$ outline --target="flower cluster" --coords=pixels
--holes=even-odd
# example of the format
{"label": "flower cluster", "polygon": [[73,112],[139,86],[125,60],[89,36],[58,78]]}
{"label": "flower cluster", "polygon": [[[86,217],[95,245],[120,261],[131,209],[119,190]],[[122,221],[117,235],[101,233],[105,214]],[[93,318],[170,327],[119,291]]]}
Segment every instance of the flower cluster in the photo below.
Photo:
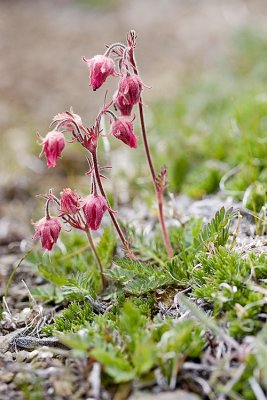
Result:
{"label": "flower cluster", "polygon": [[[132,148],[136,148],[138,139],[134,132],[134,121],[135,117],[132,113],[134,106],[140,102],[143,85],[132,62],[132,57],[135,40],[127,40],[127,45],[119,44],[110,45],[104,54],[95,56],[90,59],[82,58],[89,68],[89,85],[94,91],[100,88],[110,76],[118,79],[117,88],[110,103],[102,108],[97,116],[93,126],[87,127],[83,124],[81,117],[72,110],[59,113],[52,119],[51,130],[43,137],[38,134],[42,148],[41,155],[45,154],[48,168],[52,168],[56,166],[57,161],[61,156],[67,142],[71,143],[78,142],[89,152],[90,171],[86,174],[92,176],[92,191],[84,199],[70,188],[64,189],[59,199],[51,193],[44,196],[47,202],[46,207],[46,216],[35,224],[36,231],[34,238],[40,238],[43,249],[51,250],[58,238],[61,229],[60,218],[71,227],[82,230],[97,230],[101,223],[104,213],[108,211],[123,243],[124,249],[128,245],[114,216],[114,212],[110,209],[102,183],[102,173],[97,161],[97,151],[98,141],[101,136],[101,119],[108,116],[110,123],[110,135]],[[58,217],[50,217],[48,208],[52,200],[58,207]],[[68,141],[66,135],[71,135]],[[121,114],[116,116],[116,111]]]}
{"label": "flower cluster", "polygon": [[[136,74],[131,62],[131,47],[133,46],[132,42],[129,47],[125,47],[120,57],[118,58],[116,48],[124,45],[110,46],[104,55],[97,55],[90,59],[83,58],[90,70],[89,79],[89,85],[95,90],[101,87],[110,75],[118,78],[118,87],[109,105],[103,107],[96,119],[95,126],[88,128],[83,125],[81,117],[72,111],[59,113],[52,120],[51,125],[54,129],[43,138],[39,135],[41,140],[42,150],[40,155],[45,154],[48,168],[55,167],[57,160],[61,155],[66,143],[65,134],[69,132],[73,134],[73,141],[78,141],[91,153],[95,151],[100,133],[100,121],[103,116],[108,115],[111,119],[110,134],[132,148],[137,148],[137,137],[134,132],[134,128],[133,124],[134,116],[132,116],[133,107],[140,102],[143,85],[138,75]],[[114,51],[116,56],[118,72],[115,71],[115,63],[111,56]],[[116,116],[112,110],[112,107],[122,115]]]}
{"label": "flower cluster", "polygon": [[[59,199],[51,193],[45,196],[46,200],[46,216],[35,224],[36,232],[34,238],[40,237],[43,249],[51,250],[58,238],[61,229],[60,218],[71,227],[85,231],[93,251],[93,244],[90,238],[90,230],[98,230],[106,210],[109,214],[127,255],[134,258],[128,243],[109,205],[102,182],[102,169],[107,167],[100,167],[98,162],[97,155],[98,142],[102,134],[101,126],[102,118],[108,118],[110,123],[109,134],[133,149],[137,147],[138,139],[134,132],[134,125],[135,115],[133,111],[135,106],[138,105],[142,132],[145,146],[145,150],[158,201],[159,216],[165,244],[168,254],[172,257],[172,252],[165,225],[163,213],[163,194],[165,187],[155,173],[146,136],[141,95],[144,86],[139,76],[134,56],[134,50],[136,46],[136,35],[134,31],[130,31],[127,35],[127,44],[115,43],[109,46],[104,54],[94,56],[90,59],[82,58],[89,68],[89,85],[94,91],[100,88],[110,76],[117,79],[117,87],[110,103],[106,105],[106,98],[103,106],[96,118],[94,124],[88,127],[84,125],[80,116],[71,110],[57,114],[51,121],[51,129],[44,138],[38,133],[42,147],[41,155],[45,153],[48,168],[55,167],[67,143],[79,143],[88,152],[87,159],[89,163],[90,169],[87,173],[91,178],[91,192],[83,198],[70,189],[64,189]],[[53,200],[58,206],[58,217],[51,217],[49,211],[49,205]],[[99,264],[99,257],[95,253],[95,258]],[[102,276],[102,267],[100,266]]]}
{"label": "flower cluster", "polygon": [[[97,230],[101,223],[104,214],[109,208],[106,199],[95,191],[94,193],[84,198],[83,198],[70,188],[65,188],[58,199],[50,190],[49,194],[40,196],[46,199],[46,216],[35,223],[35,234],[33,238],[34,239],[40,238],[42,248],[49,251],[52,250],[53,246],[57,241],[61,230],[61,224],[60,219],[67,223],[72,227],[86,232],[88,229]],[[51,217],[49,207],[52,201],[58,206],[57,216]]]}

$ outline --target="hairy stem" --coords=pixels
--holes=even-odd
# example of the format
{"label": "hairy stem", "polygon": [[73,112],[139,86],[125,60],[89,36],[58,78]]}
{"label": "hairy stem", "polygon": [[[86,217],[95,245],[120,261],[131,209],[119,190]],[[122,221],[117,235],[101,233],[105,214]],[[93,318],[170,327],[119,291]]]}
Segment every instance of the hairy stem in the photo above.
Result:
{"label": "hairy stem", "polygon": [[162,231],[162,233],[166,250],[169,257],[172,258],[173,256],[173,252],[172,248],[167,231],[165,221],[163,210],[163,192],[157,190],[158,209],[159,215],[159,219]]}
{"label": "hairy stem", "polygon": [[[118,223],[114,214],[109,207],[108,211],[115,228],[119,236],[125,250],[127,254],[130,258],[134,259],[135,257],[131,250],[127,241],[124,236],[122,231]],[[93,161],[95,174],[98,186],[101,193],[105,198],[109,206],[109,203],[105,192],[102,184],[98,166],[97,157],[96,151],[92,153],[92,155]]]}
{"label": "hairy stem", "polygon": [[90,229],[86,229],[85,232],[87,236],[91,249],[95,258],[97,264],[99,268],[100,273],[102,282],[102,288],[104,289],[106,286],[106,280],[104,274],[104,270],[100,259],[97,253],[93,240]]}
{"label": "hairy stem", "polygon": [[[141,128],[145,152],[150,171],[153,182],[154,187],[156,194],[158,206],[159,219],[160,223],[164,242],[167,253],[170,258],[173,257],[173,251],[171,245],[166,227],[164,215],[163,210],[163,190],[157,186],[157,182],[155,170],[151,156],[146,130],[143,108],[142,98],[140,96],[139,107],[139,112]],[[133,50],[129,52],[129,54],[135,75],[139,75],[134,57]]]}

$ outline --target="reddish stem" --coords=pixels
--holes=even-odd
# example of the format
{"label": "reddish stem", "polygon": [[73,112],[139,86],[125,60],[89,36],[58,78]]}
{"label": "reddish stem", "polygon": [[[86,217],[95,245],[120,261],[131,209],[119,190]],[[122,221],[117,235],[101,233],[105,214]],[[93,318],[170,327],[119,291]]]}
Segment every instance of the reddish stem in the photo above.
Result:
{"label": "reddish stem", "polygon": [[[144,117],[143,106],[142,98],[140,96],[139,107],[139,111],[141,127],[142,134],[145,151],[146,156],[152,178],[155,191],[157,196],[159,219],[160,223],[164,242],[167,253],[170,258],[173,257],[173,250],[171,245],[166,227],[164,215],[163,210],[163,190],[157,186],[157,182],[155,170],[151,156],[147,136]],[[135,74],[139,75],[134,57],[133,50],[129,51],[130,60]]]}
{"label": "reddish stem", "polygon": [[[124,248],[125,249],[127,254],[130,258],[135,259],[135,257],[131,250],[127,241],[124,236],[122,231],[118,223],[114,214],[109,207],[108,211],[115,228],[119,236]],[[106,200],[109,206],[109,203],[105,192],[101,181],[101,177],[99,171],[97,159],[97,156],[96,149],[92,154],[93,161],[95,174],[98,186],[100,191],[102,195]]]}

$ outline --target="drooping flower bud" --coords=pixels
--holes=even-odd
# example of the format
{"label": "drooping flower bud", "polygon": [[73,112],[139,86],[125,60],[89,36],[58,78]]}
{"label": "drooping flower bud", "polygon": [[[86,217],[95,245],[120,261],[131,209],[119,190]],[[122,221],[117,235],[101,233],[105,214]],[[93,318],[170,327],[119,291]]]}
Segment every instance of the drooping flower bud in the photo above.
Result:
{"label": "drooping flower bud", "polygon": [[132,111],[133,105],[129,104],[126,98],[121,92],[117,91],[116,91],[113,97],[113,100],[115,108],[119,110],[123,116],[128,116],[130,115]]}
{"label": "drooping flower bud", "polygon": [[[119,83],[118,96],[123,96],[124,98],[124,102],[130,106],[133,106],[139,102],[143,85],[140,79],[137,75],[126,75],[121,79]],[[120,102],[122,101],[120,98]]]}
{"label": "drooping flower bud", "polygon": [[36,239],[40,236],[40,239],[42,248],[47,250],[50,251],[55,243],[57,242],[61,229],[61,225],[57,217],[53,217],[47,216],[34,223],[36,232],[32,239]]}
{"label": "drooping flower bud", "polygon": [[55,130],[49,131],[45,138],[42,138],[42,150],[40,156],[44,153],[45,153],[47,160],[47,164],[48,168],[55,167],[57,158],[59,158],[65,146],[65,140],[64,136],[62,132]]}
{"label": "drooping flower bud", "polygon": [[112,122],[111,127],[111,134],[132,148],[136,148],[137,146],[137,141],[138,139],[136,135],[134,134],[133,129],[133,123],[126,118],[128,117],[122,116],[117,118]]}
{"label": "drooping flower bud", "polygon": [[84,60],[88,65],[90,69],[89,84],[93,89],[94,91],[100,87],[106,81],[107,77],[111,75],[115,76],[115,66],[114,61],[110,57],[103,55],[96,55],[91,59],[87,60],[86,58],[83,58],[83,62]]}
{"label": "drooping flower bud", "polygon": [[65,188],[61,194],[60,203],[60,210],[62,214],[62,215],[67,214],[73,214],[77,213],[80,207],[79,200],[80,200],[78,195],[73,190],[69,188]]}
{"label": "drooping flower bud", "polygon": [[60,125],[60,129],[65,130],[63,131],[69,132],[73,131],[75,128],[75,123],[79,129],[82,125],[83,126],[81,117],[77,114],[73,113],[71,107],[71,112],[67,112],[69,111],[58,113],[52,120],[52,124]]}
{"label": "drooping flower bud", "polygon": [[86,222],[90,229],[94,230],[98,229],[101,223],[104,214],[108,208],[108,205],[106,199],[101,195],[95,194],[91,194],[86,197],[83,202],[83,206],[82,206]]}

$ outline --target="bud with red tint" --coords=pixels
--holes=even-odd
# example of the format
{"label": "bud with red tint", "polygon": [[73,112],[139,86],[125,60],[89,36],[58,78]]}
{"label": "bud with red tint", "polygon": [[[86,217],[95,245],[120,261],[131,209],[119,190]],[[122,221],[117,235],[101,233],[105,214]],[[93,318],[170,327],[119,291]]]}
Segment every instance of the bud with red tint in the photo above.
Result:
{"label": "bud with red tint", "polygon": [[115,66],[114,61],[110,57],[103,55],[96,55],[91,59],[87,60],[86,58],[83,58],[83,62],[84,60],[88,65],[90,69],[89,84],[93,89],[94,91],[100,87],[106,81],[107,77],[111,75],[115,76]]}
{"label": "bud with red tint", "polygon": [[98,141],[98,137],[97,135],[94,127],[90,127],[92,128],[88,128],[86,133],[84,134],[83,139],[81,142],[84,147],[90,152],[92,153],[96,150]]}
{"label": "bud with red tint", "polygon": [[116,91],[113,97],[113,100],[115,108],[119,110],[123,116],[128,116],[130,115],[132,111],[133,105],[129,104],[126,98],[121,92],[117,91]]}
{"label": "bud with red tint", "polygon": [[52,130],[47,134],[45,138],[41,138],[42,140],[42,150],[40,156],[44,153],[45,153],[47,160],[47,164],[48,168],[55,167],[56,165],[57,158],[59,158],[65,146],[65,140],[64,136],[62,132],[56,130]]}
{"label": "bud with red tint", "polygon": [[78,212],[80,207],[79,202],[79,196],[73,190],[69,188],[65,188],[61,194],[60,203],[60,210],[62,214],[62,215],[67,214],[74,214]]}
{"label": "bud with red tint", "polygon": [[136,148],[137,146],[137,141],[138,139],[136,135],[134,134],[133,129],[133,123],[126,118],[126,117],[122,116],[117,118],[112,122],[111,127],[111,134],[132,148]]}
{"label": "bud with red tint", "polygon": [[53,119],[51,125],[56,124],[56,125],[60,125],[60,128],[65,131],[73,131],[75,127],[75,124],[79,128],[83,126],[81,117],[77,114],[71,112],[65,111],[67,112],[62,112],[57,114]]}
{"label": "bud with red tint", "polygon": [[43,249],[47,249],[49,251],[52,249],[53,245],[57,242],[61,229],[61,225],[57,217],[54,217],[46,216],[34,224],[36,232],[34,236],[33,235],[33,239],[38,239],[36,238],[40,237],[41,244]]}
{"label": "bud with red tint", "polygon": [[[117,97],[123,96],[122,97],[124,98],[124,102],[130,106],[134,106],[135,104],[139,103],[142,89],[142,83],[140,79],[137,75],[126,75],[121,79],[119,83],[119,87]],[[122,102],[121,98],[119,101]]]}
{"label": "bud with red tint", "polygon": [[84,199],[82,208],[83,210],[86,222],[90,229],[94,230],[98,229],[101,223],[104,214],[109,207],[108,206],[106,199],[101,195],[96,194],[93,194],[89,195]]}

